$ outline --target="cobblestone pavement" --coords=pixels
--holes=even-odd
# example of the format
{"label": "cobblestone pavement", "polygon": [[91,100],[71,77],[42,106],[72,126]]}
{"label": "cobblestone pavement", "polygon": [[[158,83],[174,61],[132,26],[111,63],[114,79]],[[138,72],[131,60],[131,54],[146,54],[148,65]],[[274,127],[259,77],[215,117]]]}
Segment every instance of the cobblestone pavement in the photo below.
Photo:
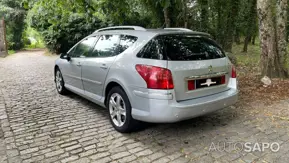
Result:
{"label": "cobblestone pavement", "polygon": [[[288,116],[289,100],[266,106],[261,103],[233,106],[206,116],[174,124],[154,124],[147,126],[144,130],[130,134],[120,134],[113,129],[108,120],[106,110],[76,95],[60,96],[55,90],[53,79],[53,67],[56,56],[45,56],[43,51],[25,51],[0,60],[0,119],[1,123],[0,136],[0,162],[54,162],[77,162],[81,163],[90,162],[102,163],[103,162],[203,162],[207,163],[214,162],[241,162],[268,162],[289,163],[289,121]],[[236,147],[243,148],[245,142],[256,143],[271,143],[276,142],[280,144],[280,150],[274,153],[267,149],[263,152],[256,151],[247,153],[245,149],[236,151]],[[238,143],[235,147],[230,146],[229,142]],[[221,142],[226,142],[226,148]]]}

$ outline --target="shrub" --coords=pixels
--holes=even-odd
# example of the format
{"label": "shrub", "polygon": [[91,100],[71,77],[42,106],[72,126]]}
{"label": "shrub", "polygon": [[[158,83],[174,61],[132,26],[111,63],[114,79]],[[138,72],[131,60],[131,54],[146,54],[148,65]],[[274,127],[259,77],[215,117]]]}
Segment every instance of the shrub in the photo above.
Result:
{"label": "shrub", "polygon": [[93,16],[86,13],[73,12],[73,9],[70,10],[66,8],[66,10],[61,10],[61,7],[48,6],[36,4],[33,8],[28,14],[28,20],[30,25],[38,31],[40,32],[43,37],[46,47],[51,51],[58,54],[60,53],[67,52],[73,45],[86,36],[90,34],[97,29],[103,26],[100,20]]}

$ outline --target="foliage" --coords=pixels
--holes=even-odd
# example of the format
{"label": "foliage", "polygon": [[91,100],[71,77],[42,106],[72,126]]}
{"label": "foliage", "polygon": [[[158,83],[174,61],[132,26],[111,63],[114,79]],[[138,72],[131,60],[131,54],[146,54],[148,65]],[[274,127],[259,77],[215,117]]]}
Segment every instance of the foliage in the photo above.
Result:
{"label": "foliage", "polygon": [[26,48],[45,48],[45,46],[42,35],[37,31],[34,29],[30,27],[28,27],[24,30],[23,35],[23,36],[25,47]]}
{"label": "foliage", "polygon": [[81,39],[94,31],[102,26],[104,26],[97,17],[93,16],[90,12],[85,12],[85,7],[79,6],[78,2],[73,5],[67,1],[55,0],[56,1],[40,0],[34,4],[33,8],[29,12],[28,17],[28,21],[30,25],[42,34],[43,38],[48,49],[56,53],[66,52],[68,49]]}
{"label": "foliage", "polygon": [[105,23],[110,26],[119,25],[136,25],[146,27],[152,27],[153,21],[152,23],[153,16],[149,10],[142,4],[141,5],[141,0],[99,0],[93,5],[95,6],[94,15],[101,19],[101,21]]}
{"label": "foliage", "polygon": [[18,50],[22,48],[24,44],[23,45],[22,33],[25,27],[25,23],[24,20],[26,13],[26,12],[22,6],[22,1],[20,0],[3,0],[1,1],[0,2],[0,17],[4,17],[6,23],[7,35],[8,49],[11,49]]}
{"label": "foliage", "polygon": [[17,52],[14,50],[8,50],[8,55],[12,55],[13,54]]}
{"label": "foliage", "polygon": [[[224,47],[226,51],[231,51],[232,47],[233,41],[240,40],[240,37],[247,35],[248,18],[250,15],[248,11],[252,3],[248,3],[249,0],[163,0],[71,0],[34,0],[32,1],[24,0],[24,4],[29,8],[28,20],[29,24],[43,35],[44,41],[49,49],[57,53],[65,51],[86,35],[103,26],[126,25],[137,25],[149,28],[159,28],[167,26],[178,27],[187,27],[199,31],[208,32]],[[258,28],[254,28],[254,34]]]}
{"label": "foliage", "polygon": [[[224,47],[226,51],[231,51],[233,42],[241,43],[240,38],[244,38],[250,34],[250,40],[257,36],[258,31],[256,19],[252,19],[251,6],[255,0],[164,0],[51,0],[3,0],[4,3],[9,2],[10,6],[18,6],[19,11],[23,11],[23,7],[28,10],[27,25],[33,27],[42,35],[44,42],[51,51],[59,53],[66,51],[75,43],[98,28],[106,26],[123,25],[137,25],[149,28],[158,28],[165,27],[166,21],[166,16],[170,22],[170,26],[175,27],[187,27],[197,31],[208,32]],[[20,27],[18,32],[11,32],[17,29],[11,28],[8,33],[19,33]],[[10,41],[14,36],[8,36]],[[13,40],[10,45],[14,45]],[[23,40],[27,39],[24,36]]]}

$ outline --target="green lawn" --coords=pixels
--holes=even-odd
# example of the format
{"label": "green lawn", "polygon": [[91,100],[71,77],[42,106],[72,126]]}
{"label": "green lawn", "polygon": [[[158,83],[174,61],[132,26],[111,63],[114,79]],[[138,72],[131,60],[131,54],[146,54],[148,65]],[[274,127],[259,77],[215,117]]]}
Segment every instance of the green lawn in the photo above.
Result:
{"label": "green lawn", "polygon": [[[243,50],[243,44],[238,45],[234,44],[233,47],[231,56],[232,55],[236,58],[238,66],[240,66],[244,68],[250,69],[254,69],[259,67],[260,59],[261,49],[259,45],[260,44],[253,45],[249,45],[248,48],[248,52],[246,53],[242,52]],[[288,52],[287,57],[288,55],[287,64],[287,69],[289,69],[289,45],[287,49]]]}
{"label": "green lawn", "polygon": [[12,50],[8,50],[8,55],[12,55],[13,54],[17,52],[13,50]]}
{"label": "green lawn", "polygon": [[243,50],[243,44],[239,44],[241,45],[233,45],[233,49],[232,51],[233,55],[237,58],[237,62],[239,66],[254,67],[258,67],[260,58],[260,49],[259,45],[249,45],[248,48],[248,52],[246,53],[242,52]]}

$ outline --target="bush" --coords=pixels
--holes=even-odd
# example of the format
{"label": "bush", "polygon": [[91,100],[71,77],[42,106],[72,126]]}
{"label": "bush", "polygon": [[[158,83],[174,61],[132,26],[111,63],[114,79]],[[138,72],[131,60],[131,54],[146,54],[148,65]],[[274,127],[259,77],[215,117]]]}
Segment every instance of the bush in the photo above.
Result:
{"label": "bush", "polygon": [[46,7],[42,5],[36,4],[30,12],[29,11],[28,18],[29,24],[38,31],[39,31],[42,36],[46,46],[52,52],[57,54],[61,53],[66,52],[76,43],[86,36],[90,34],[99,28],[103,26],[100,20],[93,16],[86,13],[76,13],[69,10],[60,10],[52,6]]}
{"label": "bush", "polygon": [[19,49],[23,48],[24,44],[22,37],[22,33],[25,26],[24,19],[25,14],[19,14],[21,15],[13,16],[6,18],[6,23],[7,37],[6,35],[8,45],[8,49],[17,50],[21,50]]}
{"label": "bush", "polygon": [[24,30],[23,34],[24,46],[26,48],[43,48],[45,47],[44,43],[43,38],[39,32],[38,32],[34,29],[30,27],[28,27]]}

